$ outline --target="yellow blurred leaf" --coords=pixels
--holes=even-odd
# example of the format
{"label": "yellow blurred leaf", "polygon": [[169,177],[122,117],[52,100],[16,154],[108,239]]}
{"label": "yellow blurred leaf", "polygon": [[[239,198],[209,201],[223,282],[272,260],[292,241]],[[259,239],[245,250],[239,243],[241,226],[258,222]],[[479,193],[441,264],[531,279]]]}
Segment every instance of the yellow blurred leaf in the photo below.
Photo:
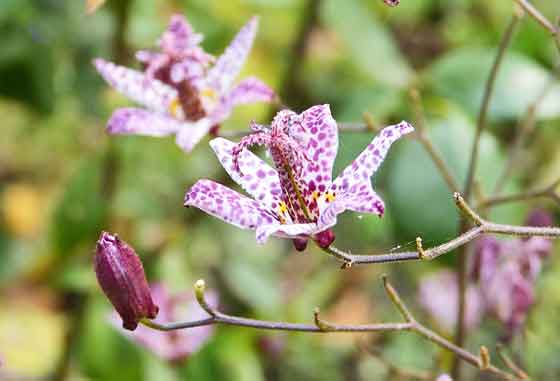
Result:
{"label": "yellow blurred leaf", "polygon": [[48,308],[19,300],[3,301],[0,305],[0,347],[2,359],[2,373],[16,375],[24,377],[38,377],[46,375],[53,370],[60,356],[63,347],[65,334],[64,325],[65,320],[63,316],[54,312]]}
{"label": "yellow blurred leaf", "polygon": [[41,229],[42,224],[44,221],[44,198],[39,190],[28,184],[14,184],[6,187],[2,195],[1,204],[4,215],[5,221],[9,231],[16,236],[27,238],[32,238],[37,236]]}

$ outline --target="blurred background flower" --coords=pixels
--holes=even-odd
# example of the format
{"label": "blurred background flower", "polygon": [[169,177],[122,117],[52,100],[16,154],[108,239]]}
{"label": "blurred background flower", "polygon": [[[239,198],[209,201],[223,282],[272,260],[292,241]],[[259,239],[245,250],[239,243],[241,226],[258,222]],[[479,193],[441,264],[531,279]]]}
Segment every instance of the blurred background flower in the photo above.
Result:
{"label": "blurred background flower", "polygon": [[[117,328],[125,335],[151,351],[156,355],[171,363],[180,365],[183,360],[187,359],[189,355],[197,351],[210,337],[214,330],[214,326],[204,326],[191,329],[168,332],[157,331],[141,325],[133,332],[128,332],[121,329],[118,317],[113,315],[113,320]],[[153,321],[163,323],[200,320],[210,316],[199,306],[195,299],[193,291],[189,290],[180,294],[170,295],[168,291],[163,284],[156,284],[151,286],[153,300],[160,308],[158,317]],[[215,292],[206,292],[206,299],[211,307],[217,308],[218,302]]]}

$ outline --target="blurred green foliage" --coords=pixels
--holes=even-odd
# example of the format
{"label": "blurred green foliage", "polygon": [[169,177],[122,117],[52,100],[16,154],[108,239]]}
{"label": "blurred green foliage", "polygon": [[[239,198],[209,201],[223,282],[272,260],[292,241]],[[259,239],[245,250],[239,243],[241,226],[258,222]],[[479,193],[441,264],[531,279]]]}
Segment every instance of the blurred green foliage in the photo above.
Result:
{"label": "blurred green foliage", "polygon": [[[212,340],[184,364],[171,366],[124,338],[107,320],[111,309],[96,285],[90,263],[94,244],[101,229],[118,232],[144,259],[149,278],[164,282],[174,290],[186,290],[197,278],[204,278],[219,292],[226,311],[256,318],[311,322],[313,308],[320,305],[325,314],[353,323],[397,319],[380,290],[379,274],[390,270],[409,305],[416,310],[415,291],[420,276],[440,266],[453,266],[453,255],[432,263],[383,266],[340,272],[333,261],[315,250],[295,254],[289,242],[272,238],[265,246],[256,245],[253,232],[240,231],[182,205],[184,191],[201,177],[229,181],[204,141],[188,157],[169,139],[106,136],[103,127],[113,109],[130,103],[107,87],[95,72],[90,60],[98,56],[110,59],[120,55],[132,62],[135,49],[152,48],[173,12],[182,12],[205,37],[204,48],[217,55],[252,14],[261,15],[261,25],[255,47],[243,72],[259,76],[276,89],[282,88],[291,59],[297,61],[295,76],[310,104],[330,103],[337,121],[360,121],[363,111],[371,112],[379,125],[407,119],[415,123],[406,91],[413,83],[421,89],[429,134],[460,181],[464,180],[477,111],[499,38],[511,15],[511,2],[406,0],[397,8],[386,8],[381,0],[321,1],[318,24],[311,29],[304,57],[294,57],[291,48],[304,21],[305,0],[130,0],[124,39],[128,51],[114,51],[117,28],[112,0],[91,16],[85,16],[83,2],[76,0],[1,0],[0,5],[0,109],[3,137],[0,141],[0,352],[2,370],[24,376],[45,375],[55,369],[65,349],[65,336],[74,336],[68,379],[115,380],[369,380],[384,376],[385,368],[373,358],[355,351],[356,336],[321,336],[259,332],[220,326]],[[338,245],[357,252],[383,252],[396,247],[411,248],[415,237],[422,234],[428,247],[455,236],[458,217],[446,186],[419,144],[412,139],[398,143],[373,181],[388,205],[384,219],[347,212],[336,228]],[[490,128],[483,138],[480,169],[482,190],[490,191],[501,169],[518,120],[549,80],[558,55],[547,33],[525,17],[502,67],[490,111]],[[512,348],[535,378],[557,379],[560,372],[555,354],[560,340],[555,312],[560,308],[558,259],[553,254],[538,289],[539,300],[524,334]],[[508,191],[528,189],[558,176],[560,165],[560,85],[555,85],[537,112],[538,128],[512,181],[507,186]],[[426,369],[447,365],[448,357],[437,348],[412,336],[387,335],[370,338],[394,363]],[[343,133],[335,171],[343,169],[371,140],[370,134]],[[271,111],[262,105],[237,109],[223,130],[246,130],[251,119],[267,122]],[[530,206],[553,207],[543,199],[534,204],[499,207],[491,216],[499,222],[520,223]],[[500,335],[500,327],[489,324],[471,338],[469,349],[483,343],[491,347]],[[552,20],[557,14],[552,0],[533,2]],[[68,306],[69,295],[77,293],[84,306]],[[288,104],[300,95],[287,91],[283,100]]]}

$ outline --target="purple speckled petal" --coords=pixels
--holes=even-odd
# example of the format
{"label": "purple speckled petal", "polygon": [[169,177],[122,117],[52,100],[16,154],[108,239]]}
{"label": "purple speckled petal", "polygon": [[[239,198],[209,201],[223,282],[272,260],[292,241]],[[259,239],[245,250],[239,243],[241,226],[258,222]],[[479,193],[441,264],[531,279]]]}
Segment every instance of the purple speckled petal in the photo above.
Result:
{"label": "purple speckled petal", "polygon": [[196,61],[192,59],[185,59],[181,61],[172,65],[170,72],[170,79],[175,83],[179,83],[184,80],[190,81],[191,84],[197,88],[202,85],[202,82],[204,78],[205,70],[204,66],[200,64]]}
{"label": "purple speckled petal", "polygon": [[387,154],[392,144],[404,135],[413,132],[414,128],[408,123],[404,121],[398,124],[386,127],[379,133],[367,147],[338,177],[331,186],[331,190],[337,194],[337,198],[342,197],[349,193],[357,193],[365,185],[370,184],[370,179],[382,162]]}
{"label": "purple speckled petal", "polygon": [[309,237],[323,230],[314,223],[302,224],[286,224],[272,223],[274,224],[263,225],[259,225],[256,231],[256,238],[258,243],[265,243],[268,238],[272,235],[284,238],[298,238]]}
{"label": "purple speckled petal", "polygon": [[338,148],[338,140],[337,125],[331,114],[329,104],[314,106],[306,110],[301,114],[302,120],[301,125],[303,129],[293,129],[292,135],[305,149],[305,156],[310,159],[305,163],[303,177],[311,191],[318,190],[323,193],[330,185],[332,178],[332,171]]}
{"label": "purple speckled petal", "polygon": [[203,40],[203,36],[194,32],[192,27],[184,16],[180,14],[176,14],[171,17],[167,30],[163,34],[159,42],[160,48],[167,54],[179,57],[189,52],[191,49],[196,47]]}
{"label": "purple speckled petal", "polygon": [[281,189],[277,171],[269,165],[247,149],[243,149],[238,156],[239,171],[234,167],[232,151],[237,144],[223,138],[216,138],[211,141],[210,144],[224,168],[232,179],[240,185],[247,193],[267,207],[272,210],[276,210],[281,202]]}
{"label": "purple speckled petal", "polygon": [[347,210],[363,213],[370,213],[382,216],[385,208],[383,200],[380,198],[372,188],[371,181],[367,183],[362,183],[355,193],[348,193],[341,197],[337,198],[334,202],[328,204],[324,202],[320,203],[320,215],[317,223],[324,229],[335,225],[337,216]]}
{"label": "purple speckled petal", "polygon": [[276,95],[274,91],[260,80],[254,77],[249,77],[240,82],[232,91],[222,97],[212,112],[211,118],[217,125],[229,117],[234,107],[241,104],[248,104],[260,102],[272,102],[276,99]]}
{"label": "purple speckled petal", "polygon": [[275,100],[276,96],[274,91],[262,81],[255,77],[248,77],[241,81],[233,88],[228,97],[233,105],[256,103],[257,102],[271,102]]}
{"label": "purple speckled petal", "polygon": [[207,135],[213,124],[208,118],[204,118],[194,122],[184,123],[185,127],[179,130],[176,136],[176,144],[187,153],[191,151],[194,147],[203,137]]}
{"label": "purple speckled petal", "polygon": [[143,64],[147,65],[151,63],[153,61],[158,60],[165,56],[165,54],[148,50],[140,50],[135,53],[135,58],[140,62]]}
{"label": "purple speckled petal", "polygon": [[171,87],[155,79],[151,79],[147,77],[141,72],[117,65],[101,59],[96,59],[94,63],[98,71],[107,82],[118,91],[132,100],[154,111],[164,113],[168,112],[170,105],[177,96],[177,91]]}
{"label": "purple speckled petal", "polygon": [[187,124],[163,114],[158,113],[136,108],[123,108],[115,111],[108,122],[107,127],[107,131],[111,134],[133,134],[160,137],[176,133],[183,128],[187,128]]}
{"label": "purple speckled petal", "polygon": [[258,17],[253,17],[238,33],[222,55],[218,58],[215,65],[208,71],[207,80],[207,85],[214,90],[218,94],[222,95],[226,93],[239,73],[247,58],[253,44],[256,34],[258,26]]}
{"label": "purple speckled petal", "polygon": [[200,180],[185,194],[185,206],[194,206],[215,217],[240,228],[247,229],[255,229],[260,226],[277,222],[276,215],[262,204],[259,202],[242,195],[218,183],[208,180]]}

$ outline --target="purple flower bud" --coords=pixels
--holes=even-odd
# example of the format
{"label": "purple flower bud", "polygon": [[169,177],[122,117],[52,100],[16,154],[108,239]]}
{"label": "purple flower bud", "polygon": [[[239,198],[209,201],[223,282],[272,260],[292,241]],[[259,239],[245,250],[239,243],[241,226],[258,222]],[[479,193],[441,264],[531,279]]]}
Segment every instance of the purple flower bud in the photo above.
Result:
{"label": "purple flower bud", "polygon": [[552,215],[543,209],[534,209],[529,215],[526,220],[526,224],[529,226],[542,227],[546,227],[553,226],[554,223]]}
{"label": "purple flower bud", "polygon": [[307,238],[296,238],[292,240],[294,246],[296,250],[301,252],[305,250],[307,246],[307,242],[308,242]]}
{"label": "purple flower bud", "polygon": [[116,236],[103,231],[97,243],[95,259],[95,270],[98,282],[102,289],[117,311],[122,319],[123,328],[130,330],[136,329],[139,321],[144,318],[155,318],[159,309],[153,302],[142,264],[134,249]]}
{"label": "purple flower bud", "polygon": [[323,231],[316,234],[315,236],[315,240],[320,247],[323,248],[327,248],[334,242],[335,238],[334,232],[330,229],[328,229]]}

